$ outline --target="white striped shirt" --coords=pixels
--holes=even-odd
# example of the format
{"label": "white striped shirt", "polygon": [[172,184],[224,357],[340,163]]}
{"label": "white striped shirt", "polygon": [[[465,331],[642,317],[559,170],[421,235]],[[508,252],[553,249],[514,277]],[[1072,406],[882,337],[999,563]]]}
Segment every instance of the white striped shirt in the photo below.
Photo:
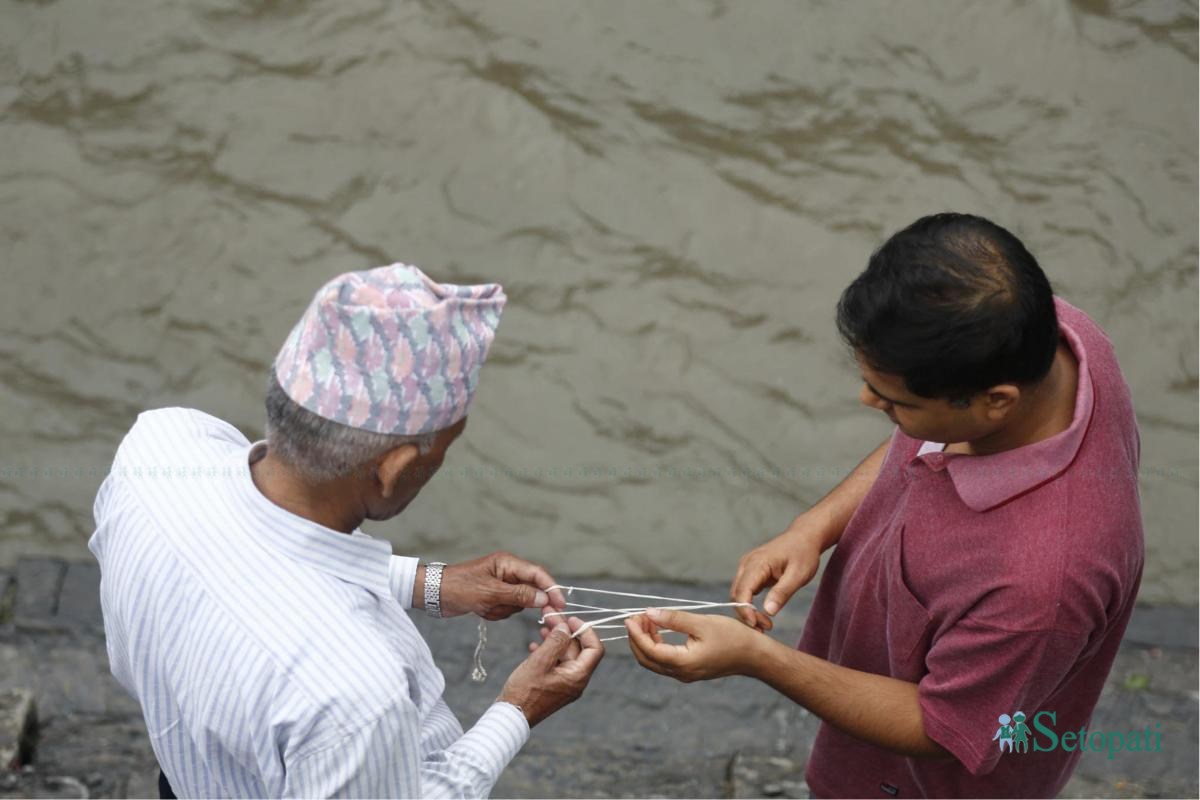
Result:
{"label": "white striped shirt", "polygon": [[176,408],[144,412],[124,439],[95,502],[96,531],[88,542],[102,570],[101,597],[108,651],[114,677],[140,702],[155,755],[179,797],[484,797],[529,736],[527,721],[516,706],[496,702],[466,734],[442,698],[445,680],[404,608],[410,606],[417,559],[392,556],[390,544],[356,530],[347,536],[277,507],[256,489],[249,472],[250,458],[261,455],[263,443],[253,445],[231,425],[196,410]]}

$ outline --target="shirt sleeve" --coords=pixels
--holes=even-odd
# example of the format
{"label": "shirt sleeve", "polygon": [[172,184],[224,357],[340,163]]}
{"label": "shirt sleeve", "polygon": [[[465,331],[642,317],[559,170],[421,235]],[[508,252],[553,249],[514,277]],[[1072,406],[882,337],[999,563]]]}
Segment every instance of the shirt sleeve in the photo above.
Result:
{"label": "shirt sleeve", "polygon": [[348,735],[314,752],[308,753],[287,764],[284,797],[306,798],[349,797],[474,798],[487,797],[501,773],[528,739],[530,729],[521,711],[509,703],[496,702],[481,716],[476,725],[444,749],[421,753],[421,722],[418,710],[406,696],[401,696],[382,715]]}
{"label": "shirt sleeve", "polygon": [[1029,721],[1073,671],[1086,646],[1086,636],[1054,630],[1009,631],[978,622],[967,617],[935,640],[926,658],[927,673],[917,686],[926,734],[953,754],[974,777],[991,773],[1001,756],[1000,741],[992,739],[1001,726],[1000,715],[1024,712]]}
{"label": "shirt sleeve", "polygon": [[392,555],[389,562],[389,587],[393,595],[404,609],[411,609],[413,605],[413,594],[419,559],[415,557]]}
{"label": "shirt sleeve", "polygon": [[114,480],[113,474],[111,471],[105,478],[98,490],[93,505],[93,518],[97,528],[103,524],[107,515],[108,502]]}

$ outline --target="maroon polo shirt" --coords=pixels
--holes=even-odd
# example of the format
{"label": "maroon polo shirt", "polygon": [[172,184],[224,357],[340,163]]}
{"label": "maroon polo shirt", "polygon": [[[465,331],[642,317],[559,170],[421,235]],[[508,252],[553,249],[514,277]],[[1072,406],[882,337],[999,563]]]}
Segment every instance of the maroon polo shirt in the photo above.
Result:
{"label": "maroon polo shirt", "polygon": [[1071,775],[1081,752],[1000,752],[999,715],[1024,711],[1029,725],[1038,711],[1055,711],[1058,734],[1087,726],[1129,620],[1143,570],[1143,535],[1137,485],[1139,438],[1128,389],[1105,333],[1081,311],[1056,298],[1059,328],[1080,363],[1073,421],[1067,430],[1038,443],[992,455],[918,454],[923,443],[896,430],[877,480],[848,524],[825,569],[798,649],[845,667],[917,683],[926,734],[954,755],[955,759],[914,759],[868,744],[823,722],[814,742],[805,778],[817,796],[884,797],[1056,796]]}

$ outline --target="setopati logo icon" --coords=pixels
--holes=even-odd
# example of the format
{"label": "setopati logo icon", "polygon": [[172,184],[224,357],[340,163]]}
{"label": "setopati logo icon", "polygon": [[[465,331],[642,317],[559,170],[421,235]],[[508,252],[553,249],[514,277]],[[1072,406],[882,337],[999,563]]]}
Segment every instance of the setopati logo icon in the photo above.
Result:
{"label": "setopati logo icon", "polygon": [[1025,722],[1026,717],[1023,711],[1017,711],[1013,715],[1001,714],[998,719],[1000,726],[992,737],[993,741],[997,741],[1002,754],[1006,749],[1012,753],[1018,747],[1022,753],[1029,750],[1029,727]]}
{"label": "setopati logo icon", "polygon": [[[1017,711],[1012,714],[1000,714],[998,718],[999,726],[992,737],[1002,753],[1048,752],[1053,750],[1107,752],[1107,759],[1114,759],[1117,752],[1161,752],[1161,723],[1156,723],[1141,730],[1127,732],[1088,730],[1084,726],[1075,731],[1058,732],[1053,726],[1057,723],[1057,713],[1052,711],[1040,711],[1032,717],[1032,730],[1023,711]],[[1033,730],[1037,731],[1042,737],[1034,736]]]}

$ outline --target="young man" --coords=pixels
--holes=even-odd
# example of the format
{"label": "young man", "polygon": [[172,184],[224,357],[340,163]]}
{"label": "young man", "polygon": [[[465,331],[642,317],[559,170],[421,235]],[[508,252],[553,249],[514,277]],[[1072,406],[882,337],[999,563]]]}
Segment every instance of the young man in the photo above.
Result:
{"label": "young man", "polygon": [[267,440],[251,444],[235,427],[199,411],[178,408],[144,412],[126,436],[95,502],[96,531],[88,544],[102,568],[101,597],[112,673],[141,704],[158,763],[163,797],[484,797],[528,737],[530,728],[581,694],[604,651],[593,631],[570,640],[581,621],[573,617],[512,673],[496,701],[466,734],[442,698],[444,678],[405,609],[421,608],[438,617],[470,613],[497,620],[527,607],[563,608],[563,599],[545,569],[504,553],[450,566],[391,555],[391,545],[357,529],[364,519],[385,520],[402,512],[442,464],[447,449],[465,428],[467,411],[505,302],[501,287],[438,285],[416,268],[400,264],[339,276],[322,287],[276,357],[267,393]]}
{"label": "young man", "polygon": [[[822,718],[805,777],[816,796],[1055,796],[1078,763],[1079,750],[1013,752],[993,745],[998,715],[1054,711],[1060,732],[1086,727],[1129,621],[1143,570],[1143,540],[1137,484],[1139,441],[1129,392],[1106,336],[1084,313],[1054,296],[1033,255],[1007,230],[975,216],[943,214],[920,219],[884,244],[840,299],[837,325],[857,358],[863,379],[860,400],[896,422],[896,432],[831,493],[796,519],[786,532],[744,556],[732,585],[732,599],[745,602],[769,586],[764,608],[770,616],[815,575],[821,553],[833,546],[798,648],[793,650],[729,618],[658,612],[628,622],[634,656],[650,669],[688,681],[741,673],[763,680]],[[658,626],[689,633],[687,647],[663,644]],[[769,629],[770,617],[739,609],[745,623]]]}

